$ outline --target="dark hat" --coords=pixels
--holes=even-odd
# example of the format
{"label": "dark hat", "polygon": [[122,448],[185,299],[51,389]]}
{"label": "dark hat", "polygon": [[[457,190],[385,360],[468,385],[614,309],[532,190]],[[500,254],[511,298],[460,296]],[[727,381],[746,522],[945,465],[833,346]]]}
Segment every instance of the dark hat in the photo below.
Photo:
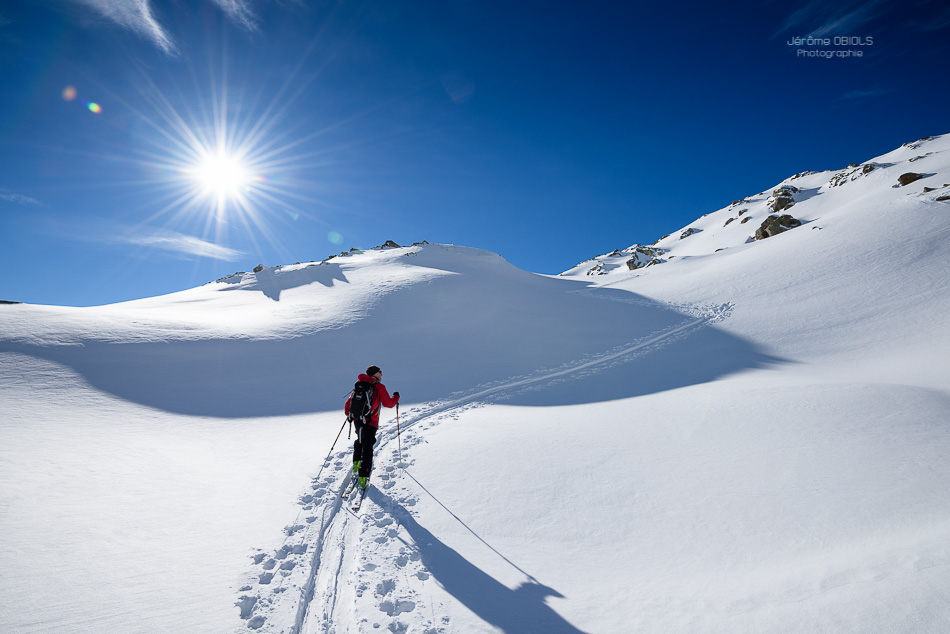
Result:
{"label": "dark hat", "polygon": [[366,373],[367,375],[372,377],[373,376],[378,373],[382,371],[381,370],[378,366],[372,365],[367,368]]}

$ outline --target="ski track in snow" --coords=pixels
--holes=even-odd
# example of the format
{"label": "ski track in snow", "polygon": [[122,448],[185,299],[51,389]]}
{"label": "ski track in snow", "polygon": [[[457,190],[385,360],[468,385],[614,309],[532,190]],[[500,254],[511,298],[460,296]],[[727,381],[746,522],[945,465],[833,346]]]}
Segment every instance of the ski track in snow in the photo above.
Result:
{"label": "ski track in snow", "polygon": [[[381,437],[376,446],[373,482],[360,511],[355,514],[341,495],[349,480],[350,447],[329,455],[306,493],[300,497],[298,517],[285,528],[285,540],[272,554],[260,551],[252,555],[253,563],[236,600],[242,622],[235,632],[254,631],[271,634],[307,634],[381,630],[385,628],[396,634],[408,631],[411,625],[400,620],[400,615],[418,612],[427,624],[423,631],[429,634],[451,631],[450,622],[419,590],[430,575],[423,567],[417,550],[399,536],[400,517],[418,502],[419,485],[412,490],[413,477],[395,480],[397,468],[405,469],[413,463],[407,456],[412,447],[424,441],[420,433],[448,419],[457,419],[462,411],[479,406],[488,397],[497,402],[568,379],[603,371],[637,357],[657,352],[661,348],[728,317],[734,307],[730,303],[717,306],[675,306],[687,319],[679,324],[653,333],[634,342],[554,368],[453,394],[446,399],[417,406],[400,417],[401,455],[395,434]],[[372,588],[356,572],[379,569],[388,576]],[[600,295],[601,299],[639,304],[638,299],[621,299]],[[373,544],[374,548],[359,547],[361,542]],[[374,487],[384,494],[374,494]]]}

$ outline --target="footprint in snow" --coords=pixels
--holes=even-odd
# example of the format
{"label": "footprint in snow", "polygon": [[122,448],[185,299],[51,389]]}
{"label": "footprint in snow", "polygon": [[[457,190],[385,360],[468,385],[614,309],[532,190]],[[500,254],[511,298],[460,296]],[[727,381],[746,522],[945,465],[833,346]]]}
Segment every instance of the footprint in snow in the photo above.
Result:
{"label": "footprint in snow", "polygon": [[308,544],[297,544],[293,545],[285,544],[275,553],[275,559],[285,559],[289,555],[298,555],[305,554],[308,548]]}
{"label": "footprint in snow", "polygon": [[401,614],[411,612],[416,609],[416,604],[414,601],[404,600],[387,600],[380,603],[379,609],[392,617]]}
{"label": "footprint in snow", "polygon": [[242,596],[235,604],[240,610],[240,618],[246,620],[250,617],[258,599],[253,596]]}
{"label": "footprint in snow", "polygon": [[248,627],[253,630],[260,629],[264,624],[266,620],[263,616],[257,615],[251,619],[248,623]]}
{"label": "footprint in snow", "polygon": [[383,598],[395,589],[395,581],[387,579],[377,584],[376,594]]}

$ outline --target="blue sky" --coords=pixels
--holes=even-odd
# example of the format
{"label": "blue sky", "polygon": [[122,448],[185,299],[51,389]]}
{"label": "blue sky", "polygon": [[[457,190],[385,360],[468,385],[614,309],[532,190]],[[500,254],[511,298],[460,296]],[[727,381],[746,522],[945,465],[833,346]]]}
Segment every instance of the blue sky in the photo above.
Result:
{"label": "blue sky", "polygon": [[[0,114],[0,299],[79,306],[108,303],[182,290],[255,265],[317,260],[352,247],[369,248],[385,240],[448,242],[497,251],[517,267],[555,274],[597,254],[658,238],[735,199],[756,193],[801,170],[838,168],[863,161],[922,136],[950,132],[946,70],[950,61],[950,6],[936,0],[835,2],[655,3],[322,1],[6,0],[0,8],[0,89],[5,107]],[[829,39],[810,46],[794,44],[795,37]]]}

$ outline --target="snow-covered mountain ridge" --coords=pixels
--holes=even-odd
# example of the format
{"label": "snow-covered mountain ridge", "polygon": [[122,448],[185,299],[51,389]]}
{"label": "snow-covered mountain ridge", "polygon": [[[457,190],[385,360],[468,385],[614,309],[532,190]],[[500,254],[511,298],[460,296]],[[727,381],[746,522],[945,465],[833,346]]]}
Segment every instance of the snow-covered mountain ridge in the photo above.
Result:
{"label": "snow-covered mountain ridge", "polygon": [[857,201],[865,208],[903,197],[918,201],[922,204],[939,203],[950,207],[950,135],[925,137],[865,162],[837,170],[800,172],[782,181],[773,188],[733,202],[728,206],[704,215],[688,225],[660,238],[650,245],[635,244],[585,261],[562,273],[566,277],[636,273],[649,274],[648,267],[669,262],[675,259],[709,256],[757,242],[756,232],[771,217],[792,216],[807,229],[821,230],[820,221],[831,215],[860,212]]}

